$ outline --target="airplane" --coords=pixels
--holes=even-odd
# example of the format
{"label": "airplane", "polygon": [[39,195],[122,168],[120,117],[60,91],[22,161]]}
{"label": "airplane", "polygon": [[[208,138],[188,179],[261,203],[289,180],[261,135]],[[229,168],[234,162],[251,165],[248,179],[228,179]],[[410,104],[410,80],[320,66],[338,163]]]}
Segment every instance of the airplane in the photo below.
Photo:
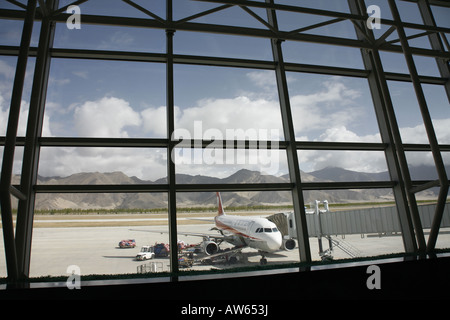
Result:
{"label": "airplane", "polygon": [[220,193],[216,192],[218,204],[218,214],[214,218],[215,227],[211,229],[221,233],[213,235],[209,234],[185,232],[178,232],[178,234],[203,237],[202,247],[205,254],[211,256],[219,253],[219,245],[224,241],[229,243],[239,250],[249,247],[258,250],[262,257],[260,262],[263,266],[267,263],[266,254],[282,250],[292,250],[295,246],[295,240],[291,239],[283,240],[283,236],[274,223],[265,218],[255,217],[247,217],[231,215],[227,215],[224,210]]}

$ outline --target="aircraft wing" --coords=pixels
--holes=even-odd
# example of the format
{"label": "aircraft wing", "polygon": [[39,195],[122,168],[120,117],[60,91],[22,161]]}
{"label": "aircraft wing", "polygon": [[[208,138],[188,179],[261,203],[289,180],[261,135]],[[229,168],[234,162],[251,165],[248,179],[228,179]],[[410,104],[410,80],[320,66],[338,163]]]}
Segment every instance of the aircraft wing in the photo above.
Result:
{"label": "aircraft wing", "polygon": [[[229,238],[229,237],[219,234],[208,234],[204,233],[184,232],[178,232],[176,233],[180,235],[191,236],[195,236],[205,238],[216,239],[225,240]],[[164,234],[165,233],[169,233],[168,231],[154,230],[148,230],[134,229],[130,229],[131,231],[135,231],[148,232]]]}

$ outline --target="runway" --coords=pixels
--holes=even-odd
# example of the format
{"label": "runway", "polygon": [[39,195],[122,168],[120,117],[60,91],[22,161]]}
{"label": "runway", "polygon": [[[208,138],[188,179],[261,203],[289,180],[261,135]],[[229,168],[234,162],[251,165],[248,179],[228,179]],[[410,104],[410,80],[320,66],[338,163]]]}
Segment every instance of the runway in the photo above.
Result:
{"label": "runway", "polygon": [[[157,271],[170,271],[170,260],[166,258],[157,258],[153,260],[141,261],[136,261],[135,257],[142,245],[153,245],[157,243],[169,243],[169,237],[167,233],[144,232],[150,230],[168,231],[167,224],[146,226],[129,224],[131,225],[120,226],[88,227],[36,227],[33,232],[33,236],[30,277],[53,276],[68,276],[68,266],[78,266],[81,275],[104,274],[108,275],[121,274],[136,274],[139,266],[151,262],[157,262]],[[404,252],[401,235],[379,237],[375,235],[346,235],[344,239],[338,236],[335,240],[349,245],[357,249],[361,256],[365,257]],[[283,251],[267,256],[268,265],[299,262],[299,251],[297,247],[291,251]],[[215,231],[208,231],[215,225],[206,223],[196,224],[178,224],[178,232],[186,231],[200,233],[211,233]],[[249,248],[242,251],[250,256],[245,266],[254,266],[259,265],[260,256],[256,250]],[[313,261],[320,261],[319,248],[319,242],[317,238],[310,238],[311,253]],[[443,231],[438,240],[438,247],[448,248],[450,243],[450,234]],[[128,249],[120,249],[118,245],[119,241],[125,239],[135,239],[137,247]],[[218,269],[232,267],[225,265],[193,265],[192,270],[208,270],[212,268]],[[349,254],[335,246],[332,254],[335,259],[350,259]],[[198,244],[202,239],[198,237],[180,235],[178,239],[190,244]],[[0,277],[6,277],[6,266],[4,253],[0,253]],[[328,241],[322,239],[323,250],[328,249]],[[54,223],[66,219],[49,219]],[[0,243],[3,252],[3,237]]]}

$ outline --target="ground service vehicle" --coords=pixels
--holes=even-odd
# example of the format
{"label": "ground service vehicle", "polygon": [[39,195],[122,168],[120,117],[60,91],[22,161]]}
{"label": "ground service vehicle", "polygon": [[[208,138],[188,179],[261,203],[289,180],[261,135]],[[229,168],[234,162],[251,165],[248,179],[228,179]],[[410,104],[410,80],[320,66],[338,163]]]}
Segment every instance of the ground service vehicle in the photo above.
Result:
{"label": "ground service vehicle", "polygon": [[119,247],[122,248],[134,248],[136,245],[136,243],[134,239],[128,239],[126,240],[121,240],[119,243]]}
{"label": "ground service vehicle", "polygon": [[154,247],[148,246],[142,246],[141,250],[140,251],[136,256],[136,260],[142,261],[143,260],[153,259],[155,256]]}

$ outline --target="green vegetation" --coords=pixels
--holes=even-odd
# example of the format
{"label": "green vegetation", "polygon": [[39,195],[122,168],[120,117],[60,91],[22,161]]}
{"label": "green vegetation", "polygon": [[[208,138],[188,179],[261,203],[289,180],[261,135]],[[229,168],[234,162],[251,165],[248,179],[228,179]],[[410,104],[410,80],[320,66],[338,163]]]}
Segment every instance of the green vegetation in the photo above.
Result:
{"label": "green vegetation", "polygon": [[[66,208],[62,209],[34,210],[36,215],[79,215],[102,214],[154,214],[166,213],[168,212],[167,208],[120,208],[108,209],[102,208],[80,209]],[[294,210],[292,205],[256,205],[254,206],[233,206],[225,207],[225,211],[229,212],[248,211],[290,210]],[[391,205],[395,205],[395,201],[388,201],[384,202],[365,202],[343,203],[329,203],[330,208],[337,208],[361,206],[373,207]],[[184,213],[215,212],[216,208],[209,206],[197,206],[193,207],[181,207],[177,208],[177,212]],[[433,203],[436,201],[419,200],[418,204]],[[307,204],[306,207],[310,208]]]}
{"label": "green vegetation", "polygon": [[[168,212],[167,208],[115,208],[113,209],[99,208],[81,209],[69,208],[62,208],[58,209],[43,209],[35,210],[35,215],[79,215],[108,214],[112,215],[117,214],[167,214]],[[248,211],[293,210],[293,205],[255,205],[253,206],[231,206],[225,207],[225,211],[230,212]],[[395,201],[374,202],[363,202],[341,203],[329,203],[331,210],[341,208],[348,208],[366,206],[364,207],[395,206]],[[216,212],[216,207],[208,206],[196,206],[194,207],[178,207],[177,210],[180,213],[191,213],[212,212]],[[435,203],[435,200],[417,200],[418,205]],[[13,214],[17,214],[17,209],[13,209]],[[311,207],[307,204],[305,204],[307,208]]]}

